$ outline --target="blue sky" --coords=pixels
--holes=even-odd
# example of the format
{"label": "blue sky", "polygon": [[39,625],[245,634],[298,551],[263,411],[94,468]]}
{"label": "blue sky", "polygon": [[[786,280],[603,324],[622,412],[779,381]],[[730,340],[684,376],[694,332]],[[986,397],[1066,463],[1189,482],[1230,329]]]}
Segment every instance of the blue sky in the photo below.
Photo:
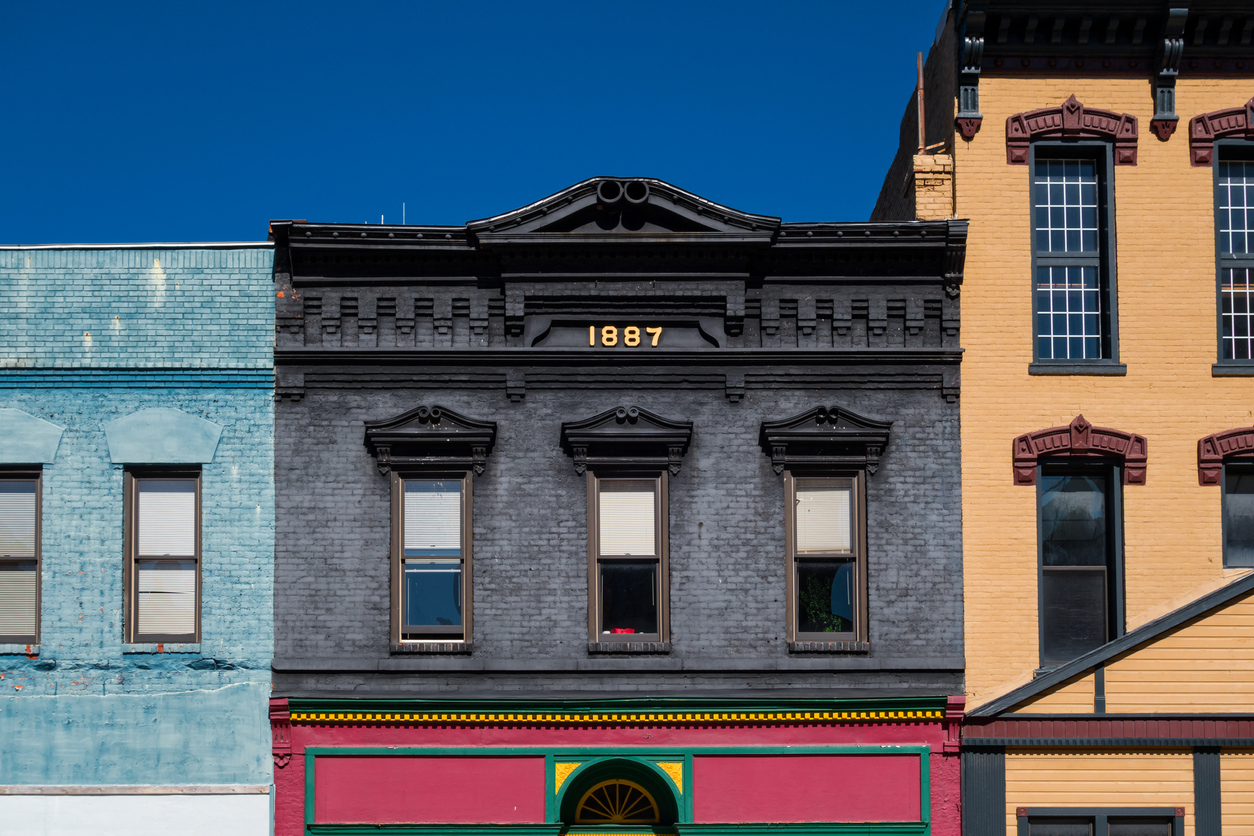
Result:
{"label": "blue sky", "polygon": [[915,52],[929,49],[944,4],[941,0],[886,2],[623,2],[310,3],[6,3],[0,15],[5,44],[0,56],[7,115],[0,139],[5,174],[0,209],[0,244],[264,239],[269,218],[374,223],[407,222],[458,224],[518,207],[590,176],[606,174],[655,176],[734,208],[796,220],[865,220],[897,144],[899,123],[913,89]]}

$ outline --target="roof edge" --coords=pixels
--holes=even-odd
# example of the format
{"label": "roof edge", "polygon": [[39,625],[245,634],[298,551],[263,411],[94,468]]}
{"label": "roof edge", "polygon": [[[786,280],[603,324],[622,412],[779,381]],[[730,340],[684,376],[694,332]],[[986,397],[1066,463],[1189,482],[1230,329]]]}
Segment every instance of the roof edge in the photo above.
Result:
{"label": "roof edge", "polygon": [[1045,674],[1022,686],[967,713],[967,718],[989,718],[994,717],[1045,691],[1070,679],[1112,658],[1153,640],[1193,619],[1208,613],[1254,591],[1254,571],[1224,586],[1193,601]]}

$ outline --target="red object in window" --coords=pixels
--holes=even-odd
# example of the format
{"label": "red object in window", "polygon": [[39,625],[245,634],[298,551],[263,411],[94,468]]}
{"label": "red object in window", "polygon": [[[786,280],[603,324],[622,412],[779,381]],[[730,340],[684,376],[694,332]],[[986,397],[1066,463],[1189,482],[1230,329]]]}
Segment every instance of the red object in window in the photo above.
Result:
{"label": "red object in window", "polygon": [[611,634],[634,634],[635,632],[634,628],[611,628]]}

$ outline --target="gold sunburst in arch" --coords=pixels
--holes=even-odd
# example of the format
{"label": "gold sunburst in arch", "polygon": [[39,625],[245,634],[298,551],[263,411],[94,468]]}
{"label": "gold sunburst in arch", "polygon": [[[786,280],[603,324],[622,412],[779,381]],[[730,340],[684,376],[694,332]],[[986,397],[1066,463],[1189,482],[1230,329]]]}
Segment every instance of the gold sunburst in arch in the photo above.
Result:
{"label": "gold sunburst in arch", "polygon": [[576,807],[575,818],[577,824],[619,824],[648,825],[660,823],[660,816],[658,806],[651,795],[642,787],[634,782],[618,779],[599,783],[586,792]]}

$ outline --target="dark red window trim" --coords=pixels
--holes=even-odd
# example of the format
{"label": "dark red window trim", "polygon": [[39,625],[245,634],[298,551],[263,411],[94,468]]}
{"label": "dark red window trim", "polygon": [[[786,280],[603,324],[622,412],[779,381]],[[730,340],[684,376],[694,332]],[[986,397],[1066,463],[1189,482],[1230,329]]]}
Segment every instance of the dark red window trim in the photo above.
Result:
{"label": "dark red window trim", "polygon": [[1198,441],[1198,472],[1199,484],[1203,486],[1217,486],[1221,484],[1222,470],[1225,461],[1234,460],[1254,461],[1254,427],[1240,427],[1205,436]]}
{"label": "dark red window trim", "polygon": [[1028,165],[1030,147],[1033,142],[1043,140],[1074,139],[1097,140],[1114,143],[1114,165],[1137,165],[1138,119],[1133,115],[1098,109],[1088,109],[1072,95],[1061,106],[1018,113],[1009,117],[1006,124],[1007,164]]}
{"label": "dark red window trim", "polygon": [[1109,428],[1093,426],[1080,414],[1068,425],[1045,429],[1018,436],[1013,443],[1013,475],[1015,485],[1035,485],[1038,459],[1057,457],[1119,459],[1123,466],[1123,485],[1144,485],[1146,480],[1147,440],[1144,436]]}
{"label": "dark red window trim", "polygon": [[1215,140],[1227,138],[1241,138],[1254,140],[1254,97],[1245,104],[1234,108],[1223,109],[1201,114],[1192,118],[1189,124],[1189,137],[1191,153],[1191,164],[1196,167],[1210,167],[1213,162],[1213,148]]}

